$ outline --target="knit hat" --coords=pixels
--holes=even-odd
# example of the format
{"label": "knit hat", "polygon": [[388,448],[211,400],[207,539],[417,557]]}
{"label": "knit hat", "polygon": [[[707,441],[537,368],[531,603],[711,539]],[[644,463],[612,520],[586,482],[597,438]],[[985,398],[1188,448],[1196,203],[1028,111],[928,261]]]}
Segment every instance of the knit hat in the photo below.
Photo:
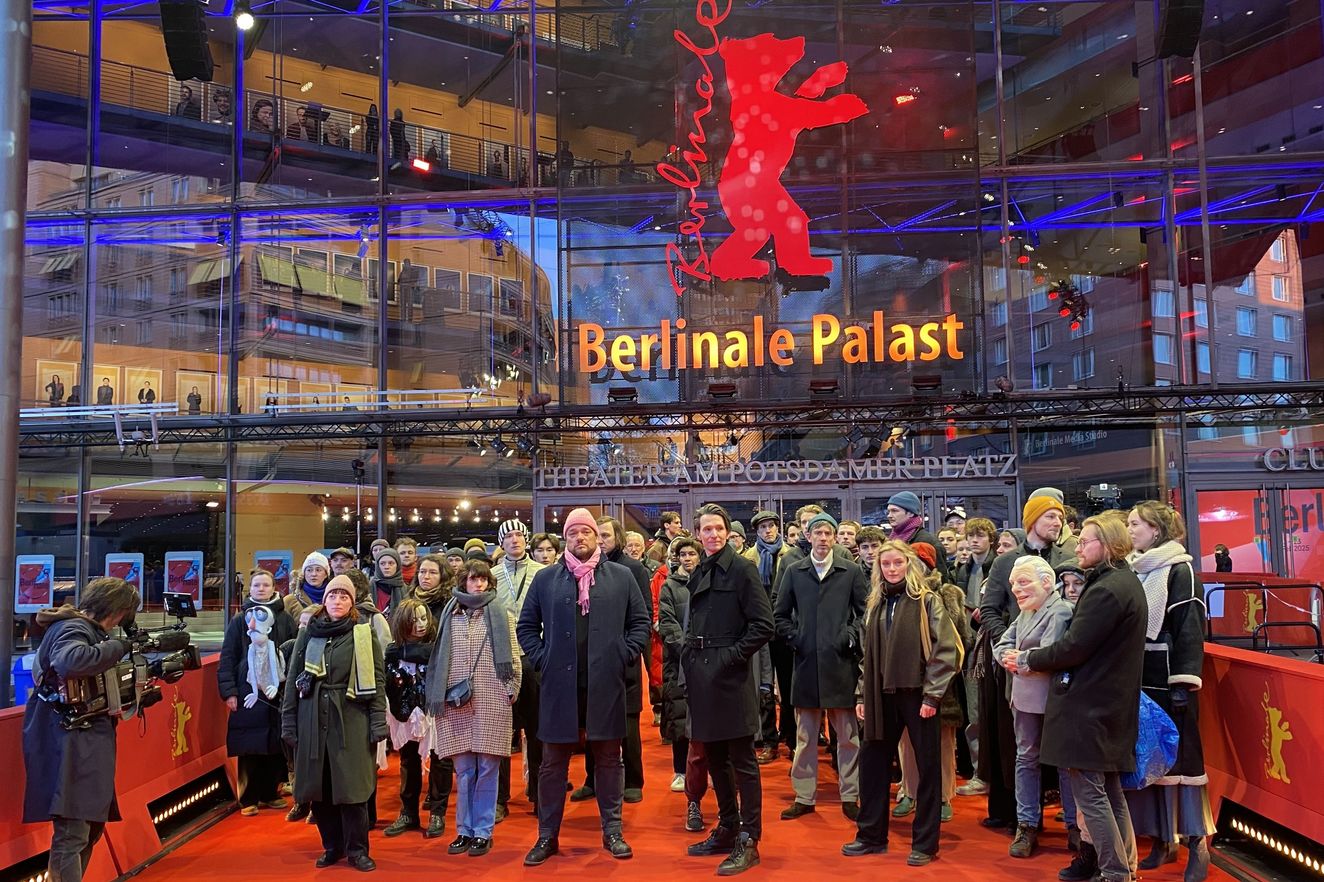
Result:
{"label": "knit hat", "polygon": [[751,520],[751,526],[756,532],[760,524],[766,521],[772,521],[780,523],[780,519],[776,513],[768,510],[760,510],[754,514]]}
{"label": "knit hat", "polygon": [[1042,496],[1051,498],[1055,500],[1060,504],[1064,504],[1064,497],[1063,492],[1059,489],[1051,487],[1042,487],[1035,490],[1030,494],[1030,498],[1038,497]]}
{"label": "knit hat", "polygon": [[568,515],[564,522],[563,529],[563,534],[567,535],[573,526],[582,525],[589,526],[596,534],[597,528],[597,524],[593,514],[583,507],[573,509]]}
{"label": "knit hat", "polygon": [[920,514],[921,506],[919,499],[916,494],[910,491],[901,491],[892,495],[887,502],[888,505],[895,505],[913,514]]}
{"label": "knit hat", "polygon": [[445,557],[464,557],[465,552],[463,548],[458,546],[447,547],[445,551]]}
{"label": "knit hat", "polygon": [[731,531],[738,534],[743,538],[747,538],[746,532],[744,526],[738,521],[731,521]]}
{"label": "knit hat", "polygon": [[330,553],[329,558],[334,558],[338,556],[342,556],[352,560],[356,557],[355,553],[347,547],[340,547]]}
{"label": "knit hat", "polygon": [[386,548],[390,548],[390,542],[383,538],[373,539],[370,548],[374,549],[379,547]]}
{"label": "knit hat", "polygon": [[1052,496],[1038,495],[1032,495],[1027,501],[1023,510],[1023,524],[1026,531],[1030,531],[1037,520],[1049,511],[1055,510],[1065,515],[1063,503]]}
{"label": "knit hat", "polygon": [[320,552],[315,551],[308,554],[304,561],[300,571],[306,570],[310,566],[315,565],[319,565],[329,572],[330,569],[328,560],[326,556]]}
{"label": "knit hat", "polygon": [[812,517],[807,526],[806,533],[812,533],[813,529],[819,524],[824,523],[830,525],[835,535],[838,525],[837,521],[829,514],[825,512],[819,512]]}
{"label": "knit hat", "polygon": [[353,582],[346,576],[341,575],[335,577],[328,582],[323,594],[324,599],[333,592],[341,592],[346,593],[353,601],[355,598],[355,590]]}
{"label": "knit hat", "polygon": [[487,548],[486,543],[482,540],[478,538],[471,538],[465,542],[463,549],[465,554],[475,549],[481,550],[486,555]]}
{"label": "knit hat", "polygon": [[529,535],[529,529],[523,522],[516,518],[512,518],[501,523],[498,528],[497,537],[498,544],[502,544],[507,535],[513,532],[523,533],[527,539]]}
{"label": "knit hat", "polygon": [[468,550],[465,554],[466,560],[471,561],[475,560],[486,561],[490,561],[485,547],[476,547]]}
{"label": "knit hat", "polygon": [[959,505],[953,507],[948,510],[944,519],[944,521],[953,517],[958,517],[963,520],[968,520],[964,507]]}
{"label": "knit hat", "polygon": [[929,542],[918,542],[911,545],[912,549],[919,559],[925,563],[930,570],[936,569],[938,560],[936,550]]}

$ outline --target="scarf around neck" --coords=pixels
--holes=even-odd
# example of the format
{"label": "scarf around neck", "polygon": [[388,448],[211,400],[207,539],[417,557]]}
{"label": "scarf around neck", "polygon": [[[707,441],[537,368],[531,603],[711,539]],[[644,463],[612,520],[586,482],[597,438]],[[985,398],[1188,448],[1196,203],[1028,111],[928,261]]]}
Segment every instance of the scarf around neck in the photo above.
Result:
{"label": "scarf around neck", "polygon": [[761,578],[765,585],[770,585],[775,573],[777,558],[784,546],[784,542],[780,534],[774,543],[765,542],[761,537],[756,537],[755,544],[759,556],[758,567]]}
{"label": "scarf around neck", "polygon": [[348,699],[371,699],[376,693],[375,669],[373,646],[374,636],[370,625],[363,622],[356,624],[347,616],[338,620],[334,620],[325,615],[317,615],[308,624],[309,639],[305,648],[304,670],[315,677],[320,678],[327,676],[326,661],[326,649],[330,640],[352,632],[353,651],[346,691]]}
{"label": "scarf around neck", "polygon": [[900,525],[893,528],[890,538],[906,542],[909,542],[912,538],[921,528],[923,524],[923,520],[920,515],[914,514]]}
{"label": "scarf around neck", "polygon": [[594,582],[596,569],[602,558],[600,546],[587,561],[581,561],[568,551],[564,556],[566,566],[575,578],[578,585],[578,597],[577,602],[582,615],[587,615],[590,609],[589,591]]}
{"label": "scarf around neck", "polygon": [[428,677],[427,696],[427,710],[439,719],[444,716],[447,707],[445,697],[448,688],[453,639],[453,622],[462,614],[480,609],[485,621],[495,674],[504,683],[510,683],[514,675],[512,647],[510,643],[508,613],[505,602],[492,602],[497,596],[495,589],[476,594],[455,590],[441,615],[441,630],[428,663],[430,673]]}
{"label": "scarf around neck", "polygon": [[300,588],[314,604],[321,605],[324,601],[325,586],[329,583],[329,579],[320,586],[313,586],[306,581],[303,581]]}
{"label": "scarf around neck", "polygon": [[1130,562],[1133,569],[1140,578],[1144,589],[1148,609],[1146,637],[1151,641],[1158,637],[1168,608],[1168,584],[1172,566],[1191,563],[1193,558],[1179,542],[1171,540],[1139,554],[1133,554]]}

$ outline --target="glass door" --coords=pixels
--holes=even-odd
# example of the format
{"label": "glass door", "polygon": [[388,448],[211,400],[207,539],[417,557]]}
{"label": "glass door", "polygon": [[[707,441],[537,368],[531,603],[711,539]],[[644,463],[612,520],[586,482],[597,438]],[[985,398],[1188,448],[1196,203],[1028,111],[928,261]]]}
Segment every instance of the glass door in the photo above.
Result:
{"label": "glass door", "polygon": [[1283,524],[1284,567],[1283,575],[1296,580],[1324,584],[1324,479],[1316,479],[1299,485],[1291,484],[1281,489],[1280,513]]}

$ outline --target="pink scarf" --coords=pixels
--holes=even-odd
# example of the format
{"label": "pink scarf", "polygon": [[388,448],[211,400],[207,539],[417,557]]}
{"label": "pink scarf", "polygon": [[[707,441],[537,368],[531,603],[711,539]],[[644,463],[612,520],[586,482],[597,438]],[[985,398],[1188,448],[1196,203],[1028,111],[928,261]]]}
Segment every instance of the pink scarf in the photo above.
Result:
{"label": "pink scarf", "polygon": [[578,603],[582,615],[587,615],[589,611],[589,591],[594,581],[595,570],[601,559],[601,551],[600,546],[587,561],[581,561],[568,551],[564,556],[565,563],[576,579],[578,584]]}
{"label": "pink scarf", "polygon": [[923,524],[923,519],[917,513],[909,518],[900,525],[893,528],[890,538],[906,542],[909,542],[914,535],[919,531]]}

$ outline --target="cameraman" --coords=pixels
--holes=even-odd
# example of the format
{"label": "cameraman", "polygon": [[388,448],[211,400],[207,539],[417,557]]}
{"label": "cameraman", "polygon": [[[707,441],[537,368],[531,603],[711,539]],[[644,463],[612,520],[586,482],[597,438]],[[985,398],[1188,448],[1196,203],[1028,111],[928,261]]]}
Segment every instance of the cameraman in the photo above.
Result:
{"label": "cameraman", "polygon": [[69,604],[37,613],[36,622],[45,632],[38,649],[34,671],[35,688],[29,697],[24,716],[23,751],[27,775],[23,819],[24,823],[52,822],[53,832],[49,858],[49,882],[76,882],[81,879],[107,821],[120,819],[114,792],[116,753],[115,721],[107,714],[92,717],[85,728],[64,729],[56,706],[38,696],[39,691],[58,689],[68,678],[100,675],[115,666],[130,650],[129,642],[109,636],[108,632],[133,618],[139,605],[139,594],[130,583],[116,577],[93,579],[81,593],[78,607]]}

